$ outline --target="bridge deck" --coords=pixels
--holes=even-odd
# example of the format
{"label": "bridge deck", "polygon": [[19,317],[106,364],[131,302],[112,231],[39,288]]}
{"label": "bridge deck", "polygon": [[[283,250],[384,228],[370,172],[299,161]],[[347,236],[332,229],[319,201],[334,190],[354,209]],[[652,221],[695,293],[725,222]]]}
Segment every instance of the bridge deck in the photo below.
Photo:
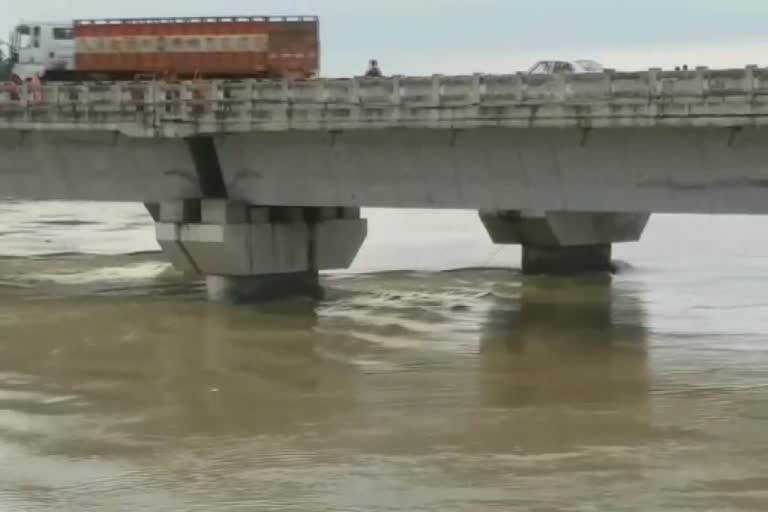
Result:
{"label": "bridge deck", "polygon": [[378,79],[322,79],[308,82],[210,81],[176,83],[144,82],[45,84],[40,91],[26,85],[15,91],[0,88],[0,130],[78,130],[119,132],[133,137],[184,137],[196,134],[299,130],[364,130],[394,128],[461,129],[496,127],[521,128],[722,127],[761,126],[768,123],[768,69],[749,66],[743,69],[672,71],[611,72],[581,75],[493,75],[405,77]]}

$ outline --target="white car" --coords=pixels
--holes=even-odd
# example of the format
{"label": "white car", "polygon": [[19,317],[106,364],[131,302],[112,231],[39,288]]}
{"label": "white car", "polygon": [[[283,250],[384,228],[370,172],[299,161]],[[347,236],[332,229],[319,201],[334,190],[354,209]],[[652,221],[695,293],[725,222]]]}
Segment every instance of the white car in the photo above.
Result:
{"label": "white car", "polygon": [[600,73],[604,72],[603,66],[597,62],[593,60],[555,61],[557,60],[543,60],[538,62],[529,70],[529,74],[542,74],[565,73],[583,74],[584,73]]}

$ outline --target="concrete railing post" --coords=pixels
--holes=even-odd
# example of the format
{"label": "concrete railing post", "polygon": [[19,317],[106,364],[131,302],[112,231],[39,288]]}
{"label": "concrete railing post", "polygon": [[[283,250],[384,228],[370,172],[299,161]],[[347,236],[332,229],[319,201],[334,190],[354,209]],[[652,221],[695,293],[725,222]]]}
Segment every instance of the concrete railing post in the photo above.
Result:
{"label": "concrete railing post", "polygon": [[556,101],[564,102],[572,98],[574,94],[570,83],[569,75],[561,73],[557,73],[551,76],[556,85],[555,93]]}
{"label": "concrete railing post", "polygon": [[708,96],[710,89],[709,85],[708,74],[709,68],[705,66],[698,66],[696,69],[696,78],[697,88],[699,92],[699,97],[704,97]]}
{"label": "concrete railing post", "polygon": [[392,123],[397,123],[401,117],[402,93],[400,77],[396,76],[391,79],[392,91],[390,96],[390,100],[392,105],[391,111],[389,116]]}
{"label": "concrete railing post", "polygon": [[662,71],[662,68],[650,68],[648,72],[648,95],[649,99],[653,99],[658,98],[661,94],[661,85],[659,77]]}
{"label": "concrete railing post", "polygon": [[431,102],[434,107],[439,107],[441,103],[441,75],[432,75],[432,95]]}
{"label": "concrete railing post", "polygon": [[24,82],[20,89],[20,103],[24,111],[24,118],[25,122],[30,122],[30,113],[29,109],[30,101],[30,93],[29,86],[28,82]]}
{"label": "concrete railing post", "polygon": [[350,105],[360,105],[362,102],[360,80],[357,76],[352,79],[352,85],[349,92],[349,101]]}
{"label": "concrete railing post", "polygon": [[121,123],[125,121],[123,113],[124,109],[123,105],[124,101],[123,96],[123,90],[120,83],[114,83],[110,85],[109,94],[111,105],[110,114]]}
{"label": "concrete railing post", "polygon": [[84,121],[89,124],[91,123],[92,104],[91,100],[92,96],[92,84],[87,83],[83,85],[82,84],[78,98],[77,106],[75,114],[79,118],[82,111]]}
{"label": "concrete railing post", "polygon": [[519,72],[515,74],[516,79],[514,85],[514,96],[519,103],[524,103],[527,98],[527,85],[526,76],[523,72]]}
{"label": "concrete railing post", "polygon": [[604,87],[603,90],[605,93],[605,100],[611,103],[614,101],[614,75],[616,71],[613,69],[605,69],[603,76]]}
{"label": "concrete railing post", "polygon": [[748,101],[751,105],[754,102],[754,98],[756,85],[756,79],[755,72],[759,67],[756,65],[749,65],[745,67],[743,89]]}
{"label": "concrete railing post", "polygon": [[401,106],[402,100],[401,80],[399,76],[396,76],[391,79],[392,91],[390,98],[392,103],[396,108],[396,110]]}
{"label": "concrete railing post", "polygon": [[149,83],[148,87],[150,94],[145,96],[144,101],[144,105],[150,109],[151,109],[151,115],[153,127],[157,130],[161,127],[162,121],[162,113],[163,109],[161,97],[163,91],[162,90],[160,82],[154,80]]}
{"label": "concrete railing post", "polygon": [[472,77],[472,82],[470,94],[470,103],[474,105],[478,105],[481,103],[483,94],[482,89],[483,86],[482,75],[478,73],[474,73]]}

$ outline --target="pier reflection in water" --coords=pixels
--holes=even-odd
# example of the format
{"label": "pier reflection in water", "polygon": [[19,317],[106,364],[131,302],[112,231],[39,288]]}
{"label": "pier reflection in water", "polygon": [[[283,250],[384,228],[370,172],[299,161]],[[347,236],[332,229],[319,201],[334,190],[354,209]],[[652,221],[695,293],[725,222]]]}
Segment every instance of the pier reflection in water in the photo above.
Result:
{"label": "pier reflection in water", "polygon": [[[546,278],[526,279],[520,286],[497,285],[482,336],[480,356],[481,368],[480,380],[488,406],[497,407],[503,422],[503,429],[523,447],[536,451],[554,451],[592,444],[600,446],[636,444],[649,436],[649,369],[647,363],[647,335],[641,299],[630,289],[615,289],[609,276],[576,279]],[[594,423],[600,417],[599,429]]]}

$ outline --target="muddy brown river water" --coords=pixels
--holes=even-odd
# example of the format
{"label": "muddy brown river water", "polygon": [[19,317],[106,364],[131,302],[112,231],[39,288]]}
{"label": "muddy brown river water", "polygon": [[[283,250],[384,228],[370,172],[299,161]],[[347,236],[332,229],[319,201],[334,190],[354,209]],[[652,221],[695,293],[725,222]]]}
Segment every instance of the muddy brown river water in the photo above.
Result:
{"label": "muddy brown river water", "polygon": [[155,247],[145,211],[134,205],[7,204],[0,209],[0,507],[9,511],[227,511],[231,510],[332,511],[639,511],[762,511],[768,509],[768,276],[767,218],[661,217],[654,219],[643,242],[616,250],[621,272],[612,278],[523,278],[515,269],[520,259],[515,250],[493,248],[473,215],[460,213],[371,212],[371,238],[352,271],[325,276],[326,299],[318,303],[298,301],[255,308],[207,305],[201,286],[170,272]]}

